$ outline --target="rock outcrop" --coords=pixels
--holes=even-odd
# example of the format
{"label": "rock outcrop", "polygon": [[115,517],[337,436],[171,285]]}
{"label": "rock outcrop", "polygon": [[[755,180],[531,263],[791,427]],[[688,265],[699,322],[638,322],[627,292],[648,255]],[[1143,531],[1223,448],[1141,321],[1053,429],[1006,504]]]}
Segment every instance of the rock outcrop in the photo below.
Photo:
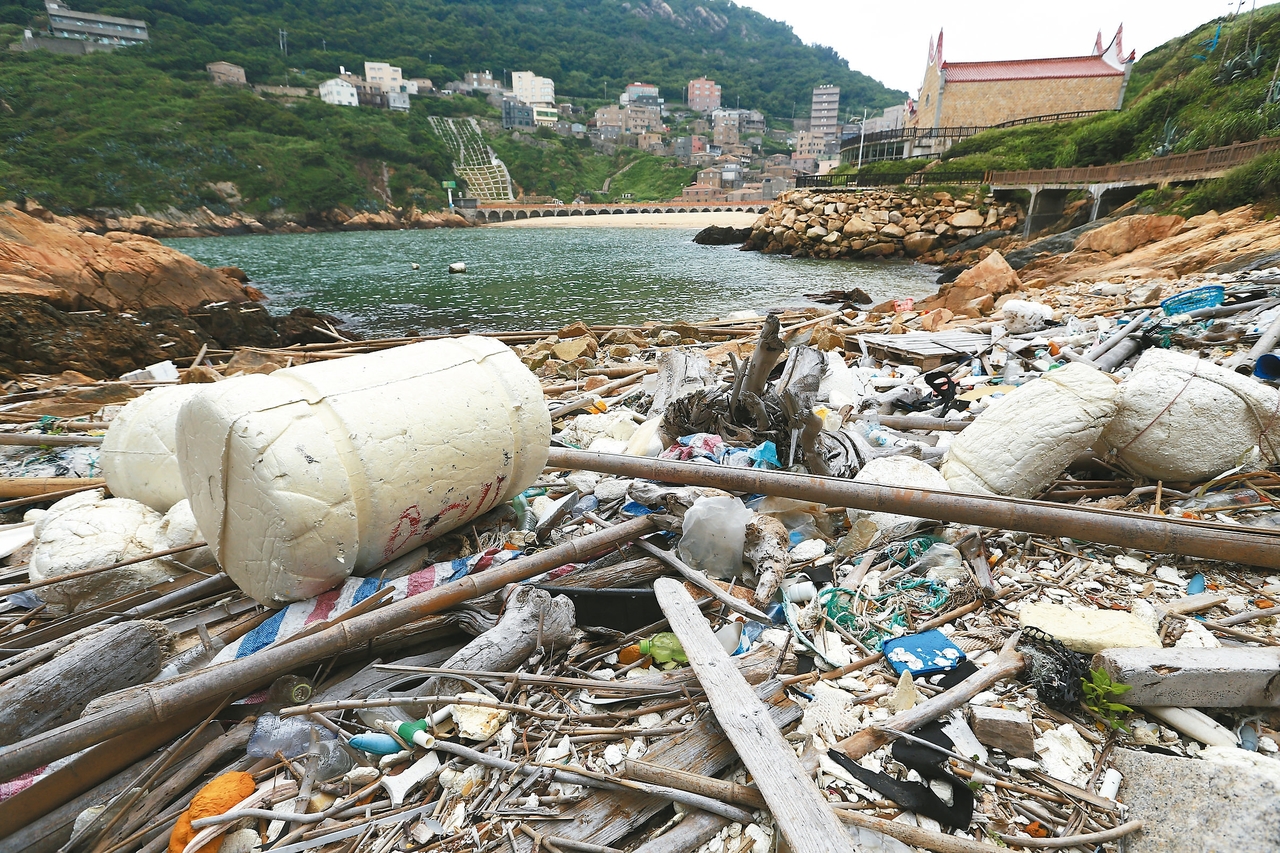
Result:
{"label": "rock outcrop", "polygon": [[186,310],[204,302],[251,301],[256,293],[226,274],[207,267],[149,237],[116,231],[101,235],[73,230],[65,225],[37,218],[21,211],[13,204],[0,205],[0,293],[36,297],[64,310],[102,309],[115,311],[165,306]]}
{"label": "rock outcrop", "polygon": [[756,222],[744,247],[768,254],[789,254],[795,257],[840,258],[910,257],[937,263],[951,247],[989,231],[1000,231],[1003,236],[1016,227],[1022,213],[1017,205],[996,206],[992,199],[954,198],[947,192],[913,195],[887,190],[802,190],[782,194]]}
{"label": "rock outcrop", "polygon": [[1165,239],[1178,233],[1186,221],[1183,217],[1175,215],[1158,215],[1136,214],[1121,218],[1113,222],[1085,233],[1075,245],[1076,250],[1101,252],[1114,256],[1125,254],[1139,247]]}
{"label": "rock outcrop", "polygon": [[941,286],[938,293],[920,302],[917,310],[930,311],[936,308],[946,308],[953,316],[981,317],[991,313],[994,309],[996,301],[1005,294],[1016,293],[1022,289],[1022,281],[998,251],[993,251],[986,258],[973,267],[965,271],[952,281]]}

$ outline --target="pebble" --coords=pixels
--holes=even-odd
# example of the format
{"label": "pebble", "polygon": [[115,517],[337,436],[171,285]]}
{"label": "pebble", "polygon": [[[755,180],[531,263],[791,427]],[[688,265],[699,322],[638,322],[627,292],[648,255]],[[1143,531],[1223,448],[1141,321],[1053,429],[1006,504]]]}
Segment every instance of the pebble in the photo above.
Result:
{"label": "pebble", "polygon": [[593,489],[594,494],[601,504],[606,504],[621,499],[625,496],[633,481],[629,479],[605,479],[596,484]]}

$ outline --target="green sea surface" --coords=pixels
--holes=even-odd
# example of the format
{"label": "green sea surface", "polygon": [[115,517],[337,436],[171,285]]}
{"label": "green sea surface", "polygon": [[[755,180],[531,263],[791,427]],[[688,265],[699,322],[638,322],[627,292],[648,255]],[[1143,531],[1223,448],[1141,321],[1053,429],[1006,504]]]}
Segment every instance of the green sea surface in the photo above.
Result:
{"label": "green sea surface", "polygon": [[[697,229],[603,227],[581,228],[517,228],[481,227],[472,229],[267,235],[172,239],[163,242],[210,266],[237,265],[268,298],[267,307],[277,314],[302,306],[338,316],[365,335],[392,336],[411,331],[427,333],[465,326],[473,331],[556,329],[579,319],[591,324],[631,324],[651,320],[703,320],[737,311],[816,305],[805,294],[861,288],[877,303],[890,298],[925,296],[936,291],[934,267],[902,261],[834,261],[768,256],[730,246],[700,246],[691,241]],[[448,274],[448,264],[460,261],[468,265],[466,274]]]}

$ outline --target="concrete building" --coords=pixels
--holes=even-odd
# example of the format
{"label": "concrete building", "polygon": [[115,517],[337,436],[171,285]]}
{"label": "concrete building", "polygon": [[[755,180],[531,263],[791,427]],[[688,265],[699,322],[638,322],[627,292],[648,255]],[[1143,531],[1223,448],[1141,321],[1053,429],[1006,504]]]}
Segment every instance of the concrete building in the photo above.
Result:
{"label": "concrete building", "polygon": [[695,178],[697,185],[712,187],[719,189],[721,187],[722,173],[722,169],[718,166],[713,165],[698,171]]}
{"label": "concrete building", "polygon": [[350,82],[339,77],[322,82],[319,87],[319,95],[322,101],[330,104],[355,107],[359,105],[358,93],[356,87]]}
{"label": "concrete building", "polygon": [[530,71],[517,71],[512,73],[512,90],[516,98],[526,104],[537,106],[555,106],[556,101],[554,81],[549,78],[539,76]]}
{"label": "concrete building", "polygon": [[537,126],[553,127],[562,120],[559,111],[552,105],[533,105],[534,119]]}
{"label": "concrete building", "polygon": [[1120,109],[1135,57],[1133,51],[1126,55],[1122,48],[1122,29],[1118,29],[1111,43],[1104,47],[1099,33],[1092,51],[1088,55],[1007,61],[949,62],[943,58],[943,32],[939,33],[936,43],[931,39],[923,82],[917,99],[908,102],[906,126],[922,128],[945,127],[987,127],[1016,119],[1070,112]]}
{"label": "concrete building", "polygon": [[625,87],[623,94],[619,98],[619,105],[624,106],[635,104],[660,108],[664,102],[659,96],[659,87],[641,82],[634,82]]}
{"label": "concrete building", "polygon": [[217,61],[206,64],[206,69],[209,74],[214,85],[248,85],[244,67],[223,61]]}
{"label": "concrete building", "polygon": [[[51,34],[55,38],[74,39],[92,43],[97,51],[144,44],[150,40],[145,21],[71,10],[64,4],[55,0],[44,0]],[[92,52],[87,46],[84,52]]]}
{"label": "concrete building", "polygon": [[794,150],[795,154],[804,157],[822,157],[826,151],[827,138],[810,132],[800,132],[797,136]]}
{"label": "concrete building", "polygon": [[826,137],[831,136],[838,136],[840,124],[839,118],[840,90],[838,86],[830,85],[822,85],[813,89],[808,131],[812,134]]}
{"label": "concrete building", "polygon": [[513,98],[504,98],[502,102],[502,125],[504,129],[531,129],[535,128],[534,112],[532,107]]}
{"label": "concrete building", "polygon": [[676,137],[672,144],[672,153],[681,163],[689,164],[695,155],[706,152],[708,141],[705,136],[696,135]]}
{"label": "concrete building", "polygon": [[418,94],[418,86],[415,81],[404,78],[400,67],[392,66],[387,63],[373,62],[364,62],[365,80],[370,84],[378,87],[383,94],[399,93],[412,94]]}
{"label": "concrete building", "polygon": [[408,92],[393,92],[385,92],[386,104],[387,109],[394,111],[410,112],[410,96]]}
{"label": "concrete building", "polygon": [[426,94],[435,90],[433,82],[430,78],[409,78],[413,88],[416,88],[416,92],[411,92],[411,94]]}
{"label": "concrete building", "polygon": [[[867,118],[862,124],[862,132],[869,134],[891,130],[901,129],[906,125],[907,108],[905,104],[886,108],[881,115]],[[854,131],[856,135],[856,125]]]}
{"label": "concrete building", "polygon": [[643,132],[637,135],[637,149],[653,153],[664,153],[666,148],[661,133]]}
{"label": "concrete building", "polygon": [[682,200],[689,202],[719,203],[725,201],[725,192],[718,187],[698,183],[693,185],[684,187],[682,191]]}
{"label": "concrete building", "polygon": [[720,108],[721,102],[722,86],[707,78],[702,77],[688,82],[687,104],[690,109],[701,113],[708,113]]}

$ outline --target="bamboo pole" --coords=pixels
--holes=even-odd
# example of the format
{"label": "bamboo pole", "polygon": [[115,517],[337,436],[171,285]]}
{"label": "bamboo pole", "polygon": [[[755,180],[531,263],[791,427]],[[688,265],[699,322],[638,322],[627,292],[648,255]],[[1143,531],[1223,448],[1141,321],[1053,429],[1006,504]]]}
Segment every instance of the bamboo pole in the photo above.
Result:
{"label": "bamboo pole", "polygon": [[191,676],[147,686],[138,692],[138,699],[37,735],[0,749],[0,780],[6,780],[113,737],[159,725],[202,703],[229,695],[239,696],[298,667],[364,644],[393,629],[550,570],[606,551],[655,530],[653,520],[645,516],[566,542],[535,555],[511,561],[501,567],[470,576],[335,625],[306,638],[270,647],[247,657],[198,671]]}
{"label": "bamboo pole", "polygon": [[72,435],[53,435],[14,433],[0,433],[0,446],[33,446],[40,447],[85,446],[102,445],[104,436]]}
{"label": "bamboo pole", "polygon": [[566,470],[585,470],[687,485],[707,486],[742,493],[756,493],[871,511],[890,512],[934,520],[1085,540],[1155,553],[1199,557],[1273,569],[1280,567],[1280,534],[1258,529],[1004,497],[874,485],[835,478],[606,454],[551,447],[547,465]]}
{"label": "bamboo pole", "polygon": [[[29,477],[0,477],[0,499],[21,499],[47,496],[51,498],[55,495],[63,496],[90,488],[105,486],[105,479],[93,478],[55,477],[51,478]],[[7,508],[2,503],[0,508]]]}

